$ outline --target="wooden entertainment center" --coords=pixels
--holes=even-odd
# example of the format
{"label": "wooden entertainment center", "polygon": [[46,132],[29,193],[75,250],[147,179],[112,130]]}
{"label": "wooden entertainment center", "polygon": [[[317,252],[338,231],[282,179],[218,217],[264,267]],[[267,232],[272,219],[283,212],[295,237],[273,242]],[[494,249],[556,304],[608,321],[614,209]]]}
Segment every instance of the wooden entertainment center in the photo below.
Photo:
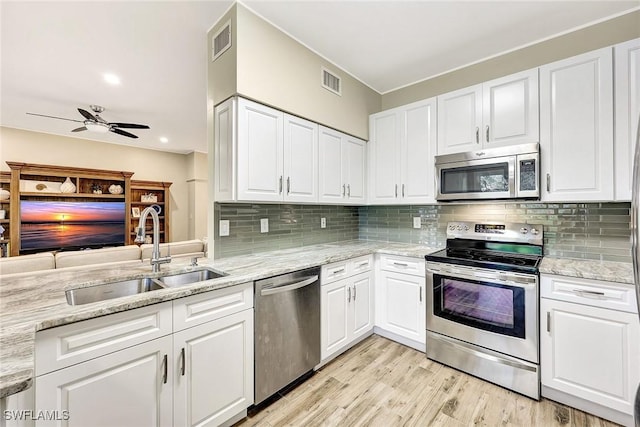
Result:
{"label": "wooden entertainment center", "polygon": [[[6,210],[5,219],[0,219],[0,223],[4,228],[4,239],[0,241],[5,247],[9,247],[9,256],[18,256],[21,252],[21,201],[99,202],[104,201],[123,202],[125,207],[124,212],[124,244],[133,244],[139,219],[133,216],[150,205],[158,212],[160,221],[160,243],[170,241],[170,182],[142,181],[132,180],[133,172],[104,170],[6,161],[12,172],[0,172],[0,187],[10,192],[10,199],[0,201],[0,209]],[[152,219],[149,215],[144,227],[151,236]]]}

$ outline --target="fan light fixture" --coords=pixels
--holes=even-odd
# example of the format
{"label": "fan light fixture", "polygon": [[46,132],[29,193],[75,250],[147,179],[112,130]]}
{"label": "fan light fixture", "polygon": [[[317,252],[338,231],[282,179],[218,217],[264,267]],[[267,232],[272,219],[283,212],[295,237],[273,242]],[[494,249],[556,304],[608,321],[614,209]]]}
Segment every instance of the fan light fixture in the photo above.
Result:
{"label": "fan light fixture", "polygon": [[84,125],[87,130],[92,132],[99,133],[107,133],[109,130],[109,126],[105,124],[97,122],[85,121]]}

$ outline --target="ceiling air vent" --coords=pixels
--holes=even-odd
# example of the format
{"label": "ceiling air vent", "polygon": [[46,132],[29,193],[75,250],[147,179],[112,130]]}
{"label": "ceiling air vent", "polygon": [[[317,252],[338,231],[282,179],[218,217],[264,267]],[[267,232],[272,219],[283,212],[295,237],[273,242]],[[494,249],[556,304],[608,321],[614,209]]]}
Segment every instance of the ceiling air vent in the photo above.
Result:
{"label": "ceiling air vent", "polygon": [[341,78],[334,73],[331,72],[325,68],[321,66],[321,85],[326,89],[336,94],[341,96],[341,89],[342,87],[341,82]]}
{"label": "ceiling air vent", "polygon": [[216,60],[220,56],[229,48],[231,47],[231,21],[229,20],[225,24],[213,37],[213,43],[212,62]]}

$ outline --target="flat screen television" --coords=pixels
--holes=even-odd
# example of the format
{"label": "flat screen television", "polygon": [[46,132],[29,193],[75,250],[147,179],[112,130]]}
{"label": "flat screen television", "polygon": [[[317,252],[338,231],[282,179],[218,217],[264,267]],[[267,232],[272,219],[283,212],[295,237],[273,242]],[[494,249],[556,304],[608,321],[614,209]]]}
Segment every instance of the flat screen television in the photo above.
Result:
{"label": "flat screen television", "polygon": [[33,201],[21,200],[20,207],[21,230],[20,228],[21,253],[30,253],[47,250],[68,250],[119,245],[123,245],[125,241],[125,203],[108,201]]}

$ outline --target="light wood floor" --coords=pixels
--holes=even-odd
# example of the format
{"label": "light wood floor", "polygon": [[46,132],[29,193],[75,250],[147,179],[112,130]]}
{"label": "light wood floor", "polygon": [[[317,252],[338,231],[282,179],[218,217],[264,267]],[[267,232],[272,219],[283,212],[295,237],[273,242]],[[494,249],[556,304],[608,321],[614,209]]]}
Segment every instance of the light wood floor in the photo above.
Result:
{"label": "light wood floor", "polygon": [[569,407],[544,399],[538,402],[427,359],[422,353],[374,334],[325,366],[308,379],[269,405],[250,412],[249,417],[240,422],[236,426],[428,426],[594,426],[615,426],[617,425]]}

